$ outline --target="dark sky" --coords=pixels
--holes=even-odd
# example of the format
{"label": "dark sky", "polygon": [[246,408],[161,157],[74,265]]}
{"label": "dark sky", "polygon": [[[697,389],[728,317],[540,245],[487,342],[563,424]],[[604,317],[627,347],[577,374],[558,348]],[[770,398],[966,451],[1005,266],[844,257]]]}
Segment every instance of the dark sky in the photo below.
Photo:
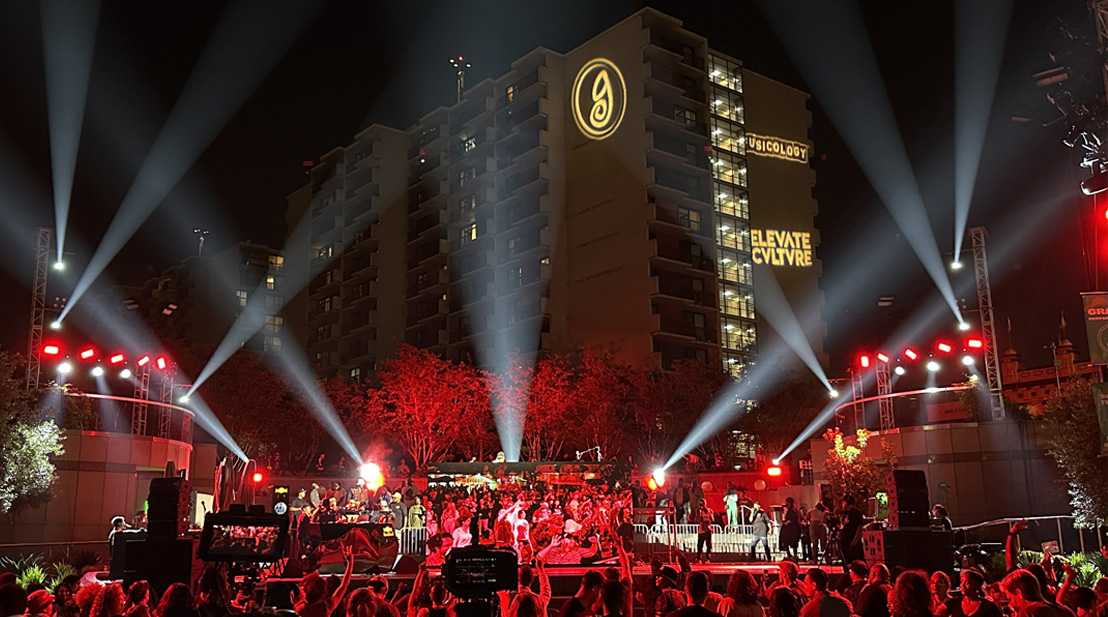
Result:
{"label": "dark sky", "polygon": [[[323,4],[287,53],[108,270],[119,281],[137,281],[194,250],[190,229],[198,224],[212,228],[214,247],[245,239],[280,246],[284,232],[284,196],[302,184],[301,162],[350,142],[355,132],[373,121],[406,128],[423,113],[451,100],[454,83],[445,59],[461,52],[475,65],[472,80],[498,75],[516,58],[538,45],[564,52],[645,5],[629,0],[560,0],[556,2],[334,2]],[[1049,116],[1029,74],[1047,67],[1047,51],[1063,49],[1055,21],[1063,17],[1075,33],[1091,37],[1091,22],[1081,0],[1017,1],[970,222],[996,230],[1017,228],[1028,207],[1057,209],[1022,239],[1018,257],[993,264],[995,302],[1002,322],[1011,315],[1020,349],[1034,362],[1042,362],[1062,309],[1074,326],[1080,319],[1078,292],[1090,287],[1081,259],[1077,168],[1058,140],[1059,130],[1009,122],[1011,115]],[[69,243],[75,265],[86,260],[107,226],[226,5],[216,2],[109,3],[102,8],[70,221]],[[23,350],[29,298],[30,253],[24,244],[34,226],[51,223],[49,148],[40,15],[36,2],[0,3],[0,52],[6,59],[0,73],[0,157],[5,239],[0,237],[0,283],[11,289],[0,313],[0,345]],[[946,2],[863,2],[867,26],[942,250],[950,251],[952,222],[953,4]],[[817,103],[814,128],[826,283],[852,275],[859,245],[875,235],[896,235],[895,227]],[[672,15],[753,69],[803,89],[806,85],[775,38],[756,2],[645,2]],[[833,365],[841,366],[858,345],[874,344],[891,320],[873,307],[878,294],[896,293],[903,311],[935,294],[906,243],[888,261],[893,267],[870,277],[848,309],[828,312]],[[1071,337],[1083,347],[1079,327],[1070,326]],[[243,40],[241,54],[252,54],[251,41]]]}

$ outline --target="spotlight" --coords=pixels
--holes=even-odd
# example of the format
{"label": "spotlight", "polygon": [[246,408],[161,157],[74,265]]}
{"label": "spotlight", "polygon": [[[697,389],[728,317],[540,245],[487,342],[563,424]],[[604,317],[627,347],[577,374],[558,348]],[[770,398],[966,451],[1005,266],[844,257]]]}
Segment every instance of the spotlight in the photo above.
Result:
{"label": "spotlight", "polygon": [[941,369],[941,365],[937,361],[933,360],[929,360],[926,364],[926,369],[931,373],[937,372]]}
{"label": "spotlight", "polygon": [[167,359],[163,356],[158,356],[155,362],[156,365],[159,370],[165,370],[168,365]]}
{"label": "spotlight", "polygon": [[96,354],[95,348],[91,347],[87,347],[79,352],[79,357],[83,360],[89,360],[94,358]]}
{"label": "spotlight", "polygon": [[960,331],[968,331],[970,328],[970,324],[967,322],[963,321],[958,324],[957,329]]}
{"label": "spotlight", "polygon": [[182,396],[178,398],[178,402],[181,404],[188,404],[191,398],[187,395],[182,395]]}
{"label": "spotlight", "polygon": [[50,330],[60,330],[62,327],[62,322],[59,320],[54,320],[56,321],[52,321],[49,325]]}
{"label": "spotlight", "polygon": [[937,350],[942,353],[946,354],[950,353],[953,349],[952,345],[946,342],[939,341],[936,346]]}
{"label": "spotlight", "polygon": [[977,374],[973,374],[969,376],[969,382],[972,383],[976,384],[979,380],[979,378]]}
{"label": "spotlight", "polygon": [[777,478],[783,476],[783,470],[779,465],[775,464],[770,466],[766,470],[766,476]]}
{"label": "spotlight", "polygon": [[858,361],[860,368],[864,369],[871,367],[871,361],[870,356],[864,354],[859,357]]}
{"label": "spotlight", "polygon": [[973,356],[967,354],[963,356],[961,361],[964,366],[970,367],[975,364],[975,360]]}
{"label": "spotlight", "polygon": [[828,391],[829,398],[834,399],[838,398],[840,395],[839,391],[833,388]]}
{"label": "spotlight", "polygon": [[894,368],[894,372],[897,376],[901,376],[905,375],[907,371],[906,370],[903,366],[897,366]]}
{"label": "spotlight", "polygon": [[955,260],[950,263],[950,269],[953,271],[957,271],[962,270],[963,266],[962,262]]}
{"label": "spotlight", "polygon": [[910,348],[905,348],[903,354],[910,360],[915,361],[919,357],[917,352]]}
{"label": "spotlight", "polygon": [[113,365],[122,364],[124,360],[124,354],[120,353],[116,353],[109,357],[109,363]]}
{"label": "spotlight", "polygon": [[666,479],[666,474],[664,469],[659,467],[654,470],[651,475],[651,479],[660,487],[664,486]]}
{"label": "spotlight", "polygon": [[889,356],[883,353],[879,352],[876,355],[877,360],[878,360],[883,363],[887,364],[889,361]]}
{"label": "spotlight", "polygon": [[64,361],[57,365],[56,371],[60,375],[67,375],[71,373],[73,369],[73,365],[68,361]]}
{"label": "spotlight", "polygon": [[260,472],[257,471],[252,474],[251,479],[253,483],[258,484],[262,482],[265,476]]}
{"label": "spotlight", "polygon": [[60,272],[65,271],[67,265],[62,261],[55,261],[52,266],[53,270]]}
{"label": "spotlight", "polygon": [[980,349],[984,348],[984,340],[976,337],[973,337],[966,340],[966,347],[972,349]]}
{"label": "spotlight", "polygon": [[119,376],[122,379],[130,379],[133,374],[129,368],[125,368],[120,371]]}
{"label": "spotlight", "polygon": [[137,364],[140,368],[144,366],[150,362],[150,358],[149,355],[143,355],[137,360]]}
{"label": "spotlight", "polygon": [[59,345],[53,344],[45,344],[42,349],[42,354],[49,356],[55,356],[59,355],[61,350]]}
{"label": "spotlight", "polygon": [[90,374],[94,377],[102,377],[105,371],[102,366],[97,365],[91,369]]}
{"label": "spotlight", "polygon": [[359,476],[365,483],[366,487],[371,490],[375,490],[381,487],[384,483],[384,478],[383,473],[379,465],[370,462],[359,465]]}

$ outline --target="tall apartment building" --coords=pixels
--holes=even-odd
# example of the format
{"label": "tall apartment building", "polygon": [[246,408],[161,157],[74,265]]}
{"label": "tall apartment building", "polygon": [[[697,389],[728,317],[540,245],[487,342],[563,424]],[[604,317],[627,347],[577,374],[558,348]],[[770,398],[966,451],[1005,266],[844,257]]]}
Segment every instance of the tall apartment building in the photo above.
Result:
{"label": "tall apartment building", "polygon": [[[386,358],[399,340],[457,359],[495,366],[511,352],[570,351],[588,346],[606,348],[625,360],[664,368],[686,358],[740,373],[756,354],[758,343],[753,270],[751,212],[758,210],[747,189],[759,180],[747,169],[743,83],[747,79],[739,62],[712,50],[705,38],[682,28],[680,20],[646,8],[565,54],[538,48],[512,63],[508,73],[470,86],[456,104],[429,112],[404,133],[372,126],[350,146],[327,153],[312,173],[310,192],[312,230],[309,249],[318,261],[341,261],[341,267],[320,268],[311,285],[309,349],[321,373],[366,374],[373,360]],[[787,210],[793,204],[772,198],[767,187],[767,204]],[[808,117],[793,132],[807,133]],[[369,146],[372,157],[357,158]]]}

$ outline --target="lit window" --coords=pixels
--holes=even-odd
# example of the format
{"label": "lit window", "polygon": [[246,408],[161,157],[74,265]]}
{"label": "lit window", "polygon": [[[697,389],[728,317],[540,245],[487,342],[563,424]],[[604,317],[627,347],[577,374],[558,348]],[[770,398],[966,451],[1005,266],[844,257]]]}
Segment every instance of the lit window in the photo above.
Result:
{"label": "lit window", "polygon": [[236,296],[240,305],[244,307],[247,305],[248,299],[248,292],[244,290],[236,290]]}
{"label": "lit window", "polygon": [[478,240],[478,228],[477,223],[474,222],[462,228],[461,239],[461,244],[465,244]]}
{"label": "lit window", "polygon": [[463,137],[461,141],[461,146],[463,153],[469,153],[477,147],[477,138],[474,136],[470,136],[468,137]]}
{"label": "lit window", "polygon": [[514,101],[516,94],[516,87],[514,84],[506,87],[505,92],[505,100],[507,103],[511,103]]}
{"label": "lit window", "polygon": [[276,334],[280,332],[284,322],[283,317],[278,315],[266,316],[265,325],[265,329],[269,332]]}
{"label": "lit window", "polygon": [[540,264],[545,265],[550,265],[551,261],[549,256],[547,256],[540,259]]}
{"label": "lit window", "polygon": [[315,252],[316,258],[329,258],[333,256],[333,247],[330,245],[325,245],[327,246],[318,247]]}
{"label": "lit window", "polygon": [[275,269],[282,269],[284,265],[284,257],[280,255],[270,255],[268,258],[270,268]]}
{"label": "lit window", "polygon": [[678,220],[680,224],[694,232],[699,232],[701,229],[701,214],[699,211],[686,208],[678,208]]}
{"label": "lit window", "polygon": [[265,279],[265,285],[268,290],[272,290],[276,289],[276,278],[272,275],[267,275]]}
{"label": "lit window", "polygon": [[265,336],[264,341],[264,351],[277,351],[281,350],[282,346],[282,339],[278,336]]}
{"label": "lit window", "polygon": [[350,369],[348,374],[350,381],[360,381],[361,377],[361,367],[356,367],[351,369]]}

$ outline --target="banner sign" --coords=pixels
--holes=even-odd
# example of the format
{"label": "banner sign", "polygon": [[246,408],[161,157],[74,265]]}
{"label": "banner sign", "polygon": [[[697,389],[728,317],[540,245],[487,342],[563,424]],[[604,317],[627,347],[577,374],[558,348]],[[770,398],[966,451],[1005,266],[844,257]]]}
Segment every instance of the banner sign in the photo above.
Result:
{"label": "banner sign", "polygon": [[1093,364],[1108,364],[1108,292],[1086,292],[1082,294],[1087,339],[1090,352],[1090,359]]}

